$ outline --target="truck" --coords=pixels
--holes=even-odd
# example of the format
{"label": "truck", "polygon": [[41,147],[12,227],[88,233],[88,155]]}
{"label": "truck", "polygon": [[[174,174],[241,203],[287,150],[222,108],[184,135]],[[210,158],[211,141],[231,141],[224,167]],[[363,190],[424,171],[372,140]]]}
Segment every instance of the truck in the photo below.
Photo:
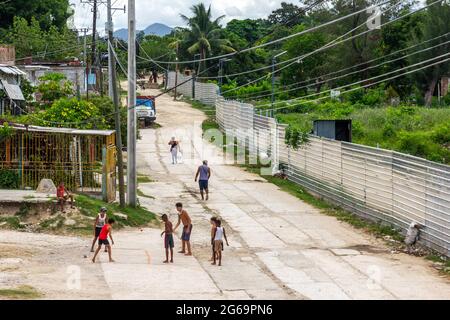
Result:
{"label": "truck", "polygon": [[145,120],[145,127],[150,126],[152,122],[156,121],[156,112],[155,97],[153,96],[138,96],[136,100],[136,115],[139,121]]}

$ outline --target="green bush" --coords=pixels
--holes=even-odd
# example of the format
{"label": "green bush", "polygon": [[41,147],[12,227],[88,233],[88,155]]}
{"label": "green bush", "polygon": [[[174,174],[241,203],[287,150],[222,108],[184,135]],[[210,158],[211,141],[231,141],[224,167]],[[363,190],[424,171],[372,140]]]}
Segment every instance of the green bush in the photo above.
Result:
{"label": "green bush", "polygon": [[0,189],[17,189],[19,186],[19,175],[13,170],[4,169],[0,169]]}
{"label": "green bush", "polygon": [[40,82],[38,86],[36,91],[41,94],[41,99],[46,103],[51,104],[56,100],[70,96],[74,94],[72,87],[72,82],[68,81],[65,75],[60,73],[49,73],[39,78]]}
{"label": "green bush", "polygon": [[80,101],[75,98],[69,99],[63,98],[54,102],[51,107],[36,116],[39,125],[48,126],[54,126],[55,122],[60,124],[60,126],[75,127],[81,129],[107,129],[106,121],[97,106],[91,102],[85,101],[84,100]]}

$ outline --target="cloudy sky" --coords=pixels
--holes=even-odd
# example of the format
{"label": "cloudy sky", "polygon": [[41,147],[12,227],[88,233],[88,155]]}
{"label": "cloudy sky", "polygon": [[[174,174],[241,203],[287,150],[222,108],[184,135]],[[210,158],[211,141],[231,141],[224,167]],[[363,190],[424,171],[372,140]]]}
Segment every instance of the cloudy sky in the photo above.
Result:
{"label": "cloudy sky", "polygon": [[[136,7],[137,29],[144,29],[149,25],[156,22],[167,24],[172,27],[184,25],[179,15],[181,13],[190,16],[189,8],[194,4],[201,2],[201,0],[136,0]],[[222,15],[226,15],[225,23],[233,19],[239,19],[267,17],[274,9],[278,8],[283,0],[202,0],[207,5],[212,4],[213,16],[216,17]],[[87,4],[81,4],[81,0],[72,0],[72,3],[76,4],[75,23],[78,28],[92,26],[92,19],[91,7]],[[127,15],[119,11],[114,14],[115,29],[123,28],[127,26]],[[106,8],[104,4],[99,7],[100,13],[98,22],[100,28],[104,28],[106,17]],[[115,7],[122,7],[127,4],[127,0],[112,0]],[[284,2],[289,2],[298,4],[299,0],[284,0]]]}

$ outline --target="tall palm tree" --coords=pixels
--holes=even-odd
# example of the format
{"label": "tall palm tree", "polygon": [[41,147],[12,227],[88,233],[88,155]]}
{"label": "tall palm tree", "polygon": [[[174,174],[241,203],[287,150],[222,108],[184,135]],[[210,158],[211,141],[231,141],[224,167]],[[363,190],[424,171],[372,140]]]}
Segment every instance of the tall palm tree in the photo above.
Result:
{"label": "tall palm tree", "polygon": [[[198,53],[200,54],[200,59],[206,58],[208,54],[215,50],[224,51],[228,53],[236,51],[231,46],[231,42],[227,39],[221,38],[221,32],[220,21],[226,16],[221,16],[214,20],[212,20],[211,6],[207,9],[203,3],[191,6],[191,10],[194,15],[190,18],[181,14],[181,18],[187,23],[190,28],[190,30],[185,41],[190,45],[187,51],[191,54]],[[199,74],[202,67],[202,63],[199,63],[197,74]],[[203,62],[203,67],[205,66],[205,62]]]}

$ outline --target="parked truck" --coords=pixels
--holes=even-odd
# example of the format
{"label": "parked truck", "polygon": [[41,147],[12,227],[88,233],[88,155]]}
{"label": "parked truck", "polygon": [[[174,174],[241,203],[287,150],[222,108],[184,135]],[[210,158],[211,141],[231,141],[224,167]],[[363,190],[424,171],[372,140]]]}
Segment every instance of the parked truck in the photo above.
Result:
{"label": "parked truck", "polygon": [[146,127],[151,125],[156,119],[156,112],[155,97],[153,96],[138,96],[136,100],[136,115],[138,119],[138,120],[142,121],[142,119],[145,123]]}

